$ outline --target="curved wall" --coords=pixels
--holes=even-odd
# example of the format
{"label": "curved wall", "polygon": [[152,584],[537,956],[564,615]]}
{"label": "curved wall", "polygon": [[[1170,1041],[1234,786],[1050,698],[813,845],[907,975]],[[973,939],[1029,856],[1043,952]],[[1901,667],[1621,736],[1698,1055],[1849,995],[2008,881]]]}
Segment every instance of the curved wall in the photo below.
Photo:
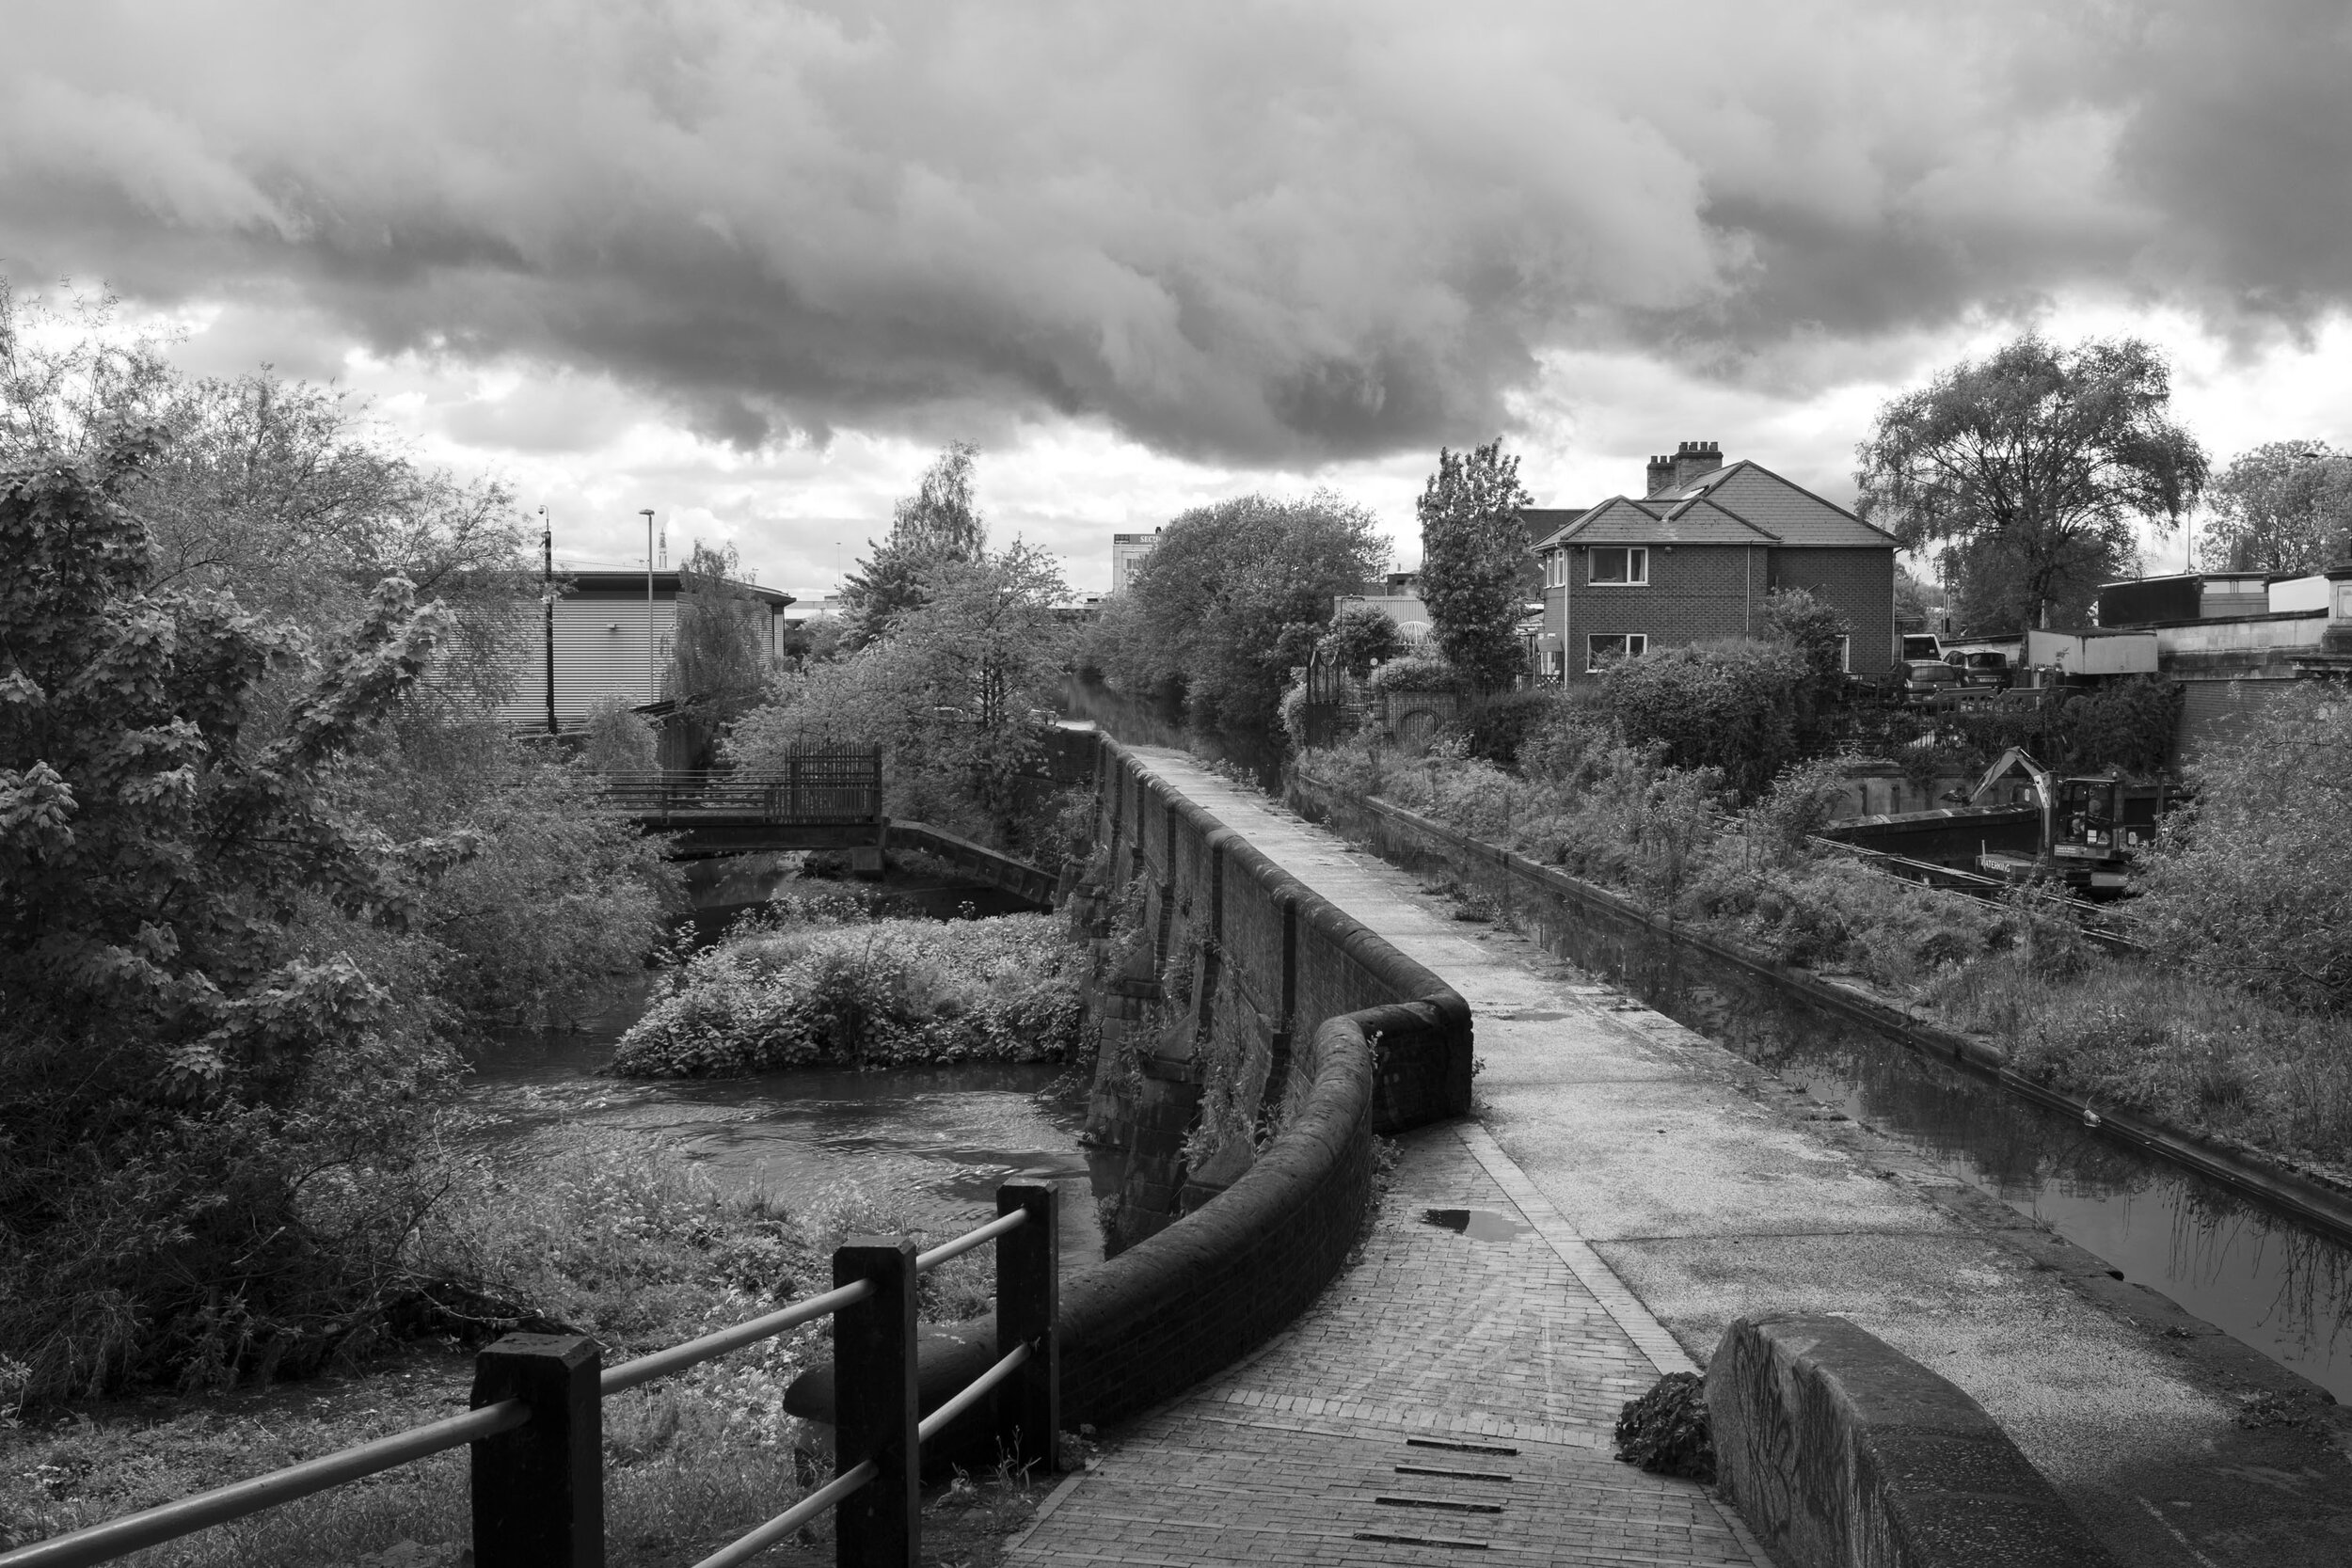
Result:
{"label": "curved wall", "polygon": [[[1099,738],[1097,832],[1107,841],[1114,886],[1140,875],[1152,897],[1163,949],[1189,928],[1214,970],[1197,994],[1238,998],[1263,1101],[1285,1107],[1278,1134],[1221,1193],[1124,1252],[1065,1281],[1058,1326],[1063,1421],[1102,1425],[1152,1408],[1228,1365],[1290,1323],[1343,1268],[1358,1236],[1371,1191],[1371,1134],[1468,1113],[1472,1025],[1467,1003],[1433,974],[1293,879],[1245,840],[1159,783],[1120,745]],[[920,1370],[921,1410],[934,1410],[993,1361],[993,1319],[985,1317],[925,1334]],[[794,1415],[832,1420],[833,1370],[825,1365],[795,1380],[785,1404]],[[964,1445],[988,1439],[985,1410],[976,1410],[926,1449],[927,1464],[956,1457]]]}

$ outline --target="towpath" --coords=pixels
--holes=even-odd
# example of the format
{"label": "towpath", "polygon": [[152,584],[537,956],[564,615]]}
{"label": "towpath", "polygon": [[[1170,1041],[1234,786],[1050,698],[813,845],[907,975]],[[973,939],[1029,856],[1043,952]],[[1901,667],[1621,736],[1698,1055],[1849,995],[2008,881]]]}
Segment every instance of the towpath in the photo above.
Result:
{"label": "towpath", "polygon": [[2123,1563],[2295,1567],[2352,1561],[2352,1470],[2325,1430],[2249,1421],[2249,1398],[2294,1380],[2149,1291],[2110,1279],[2097,1260],[1853,1124],[1839,1121],[1725,1050],[1598,985],[1510,932],[1461,923],[1414,879],[1172,751],[1135,748],[1143,764],[1296,877],[1451,984],[1473,1007],[1479,1069],[1475,1120],[1410,1134],[1368,1254],[1296,1324],[1242,1366],[1127,1427],[1104,1460],[1057,1492],[1007,1560],[1017,1564],[1457,1561],[1472,1542],[1498,1557],[1565,1564],[1764,1562],[1701,1487],[1642,1475],[1609,1458],[1608,1434],[1620,1404],[1664,1370],[1691,1370],[1735,1315],[1779,1310],[1838,1312],[1953,1381],[1982,1403]]}

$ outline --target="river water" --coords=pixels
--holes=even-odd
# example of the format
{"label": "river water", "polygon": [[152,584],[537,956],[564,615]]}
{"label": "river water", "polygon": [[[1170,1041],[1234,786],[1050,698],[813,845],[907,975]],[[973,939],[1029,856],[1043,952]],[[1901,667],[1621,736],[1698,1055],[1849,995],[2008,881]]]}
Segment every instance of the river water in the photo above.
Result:
{"label": "river water", "polygon": [[[623,1080],[596,1075],[644,1006],[643,986],[630,989],[564,1031],[508,1031],[478,1054],[465,1097],[505,1158],[521,1162],[584,1131],[660,1146],[723,1191],[763,1191],[792,1211],[858,1193],[905,1208],[908,1224],[925,1228],[934,1243],[994,1215],[993,1191],[1001,1182],[1051,1180],[1062,1189],[1060,1240],[1065,1270],[1100,1261],[1104,1248],[1094,1198],[1118,1189],[1117,1157],[1080,1147],[1084,1096],[1053,1090],[1065,1069],[1054,1064],[976,1064],[876,1072],[802,1069],[732,1079]],[[806,885],[784,880],[757,863],[711,862],[694,867],[695,931],[707,942],[754,903],[742,894]],[[899,882],[887,890],[918,909],[947,915],[967,905],[982,916],[1024,908],[993,888],[955,886],[926,888]]]}
{"label": "river water", "polygon": [[[1893,1041],[1683,947],[1634,949],[1573,919],[1545,935],[1560,955],[1774,1072],[1786,1083],[1926,1158],[1949,1176],[1998,1198],[2098,1258],[2118,1276],[2145,1286],[2344,1401],[2352,1402],[2352,1248],[2063,1114],[2018,1098],[1991,1082],[1921,1056]],[[1063,708],[1125,742],[1180,748],[1246,766],[1271,790],[1280,789],[1280,738],[1217,735],[1186,727],[1174,709],[1073,681]]]}

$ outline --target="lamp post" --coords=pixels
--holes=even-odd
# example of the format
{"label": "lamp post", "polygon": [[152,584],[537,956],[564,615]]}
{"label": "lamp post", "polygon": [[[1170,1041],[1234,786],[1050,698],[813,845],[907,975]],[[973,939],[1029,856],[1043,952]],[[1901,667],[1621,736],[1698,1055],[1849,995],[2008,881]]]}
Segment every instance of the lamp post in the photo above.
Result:
{"label": "lamp post", "polygon": [[646,520],[647,537],[646,572],[648,659],[648,705],[658,701],[658,684],[655,673],[654,572],[654,509],[641,509],[641,514]]}
{"label": "lamp post", "polygon": [[555,686],[555,598],[552,587],[551,523],[545,505],[538,508],[543,525],[543,601],[545,623],[545,655],[546,717],[548,734],[552,736],[558,734]]}

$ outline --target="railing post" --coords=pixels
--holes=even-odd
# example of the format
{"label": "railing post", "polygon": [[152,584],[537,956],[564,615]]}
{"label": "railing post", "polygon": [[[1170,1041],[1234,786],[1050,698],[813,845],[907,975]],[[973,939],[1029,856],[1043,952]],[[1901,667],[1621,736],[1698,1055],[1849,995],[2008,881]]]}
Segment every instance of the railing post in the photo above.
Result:
{"label": "railing post", "polygon": [[473,1560],[478,1568],[601,1568],[604,1562],[599,1345],[587,1338],[518,1333],[502,1338],[477,1354],[470,1404],[476,1408],[509,1399],[521,1399],[532,1411],[527,1425],[470,1445],[470,1480]]}
{"label": "railing post", "polygon": [[788,819],[796,821],[802,816],[802,790],[801,786],[802,769],[800,755],[793,753],[788,760]]}
{"label": "railing post", "polygon": [[1034,1354],[995,1390],[996,1430],[1000,1449],[1021,1466],[1049,1475],[1058,1470],[1059,1400],[1057,1323],[1058,1313],[1058,1188],[1046,1185],[1002,1185],[997,1191],[998,1215],[1025,1210],[1029,1222],[996,1241],[996,1349],[999,1359],[1023,1343],[1032,1344]]}
{"label": "railing post", "polygon": [[870,1458],[879,1469],[878,1477],[837,1504],[836,1561],[840,1568],[914,1568],[919,1542],[919,1468],[915,1246],[905,1237],[856,1236],[834,1253],[834,1284],[837,1287],[866,1279],[875,1284],[875,1295],[836,1312],[834,1321],[837,1475]]}

